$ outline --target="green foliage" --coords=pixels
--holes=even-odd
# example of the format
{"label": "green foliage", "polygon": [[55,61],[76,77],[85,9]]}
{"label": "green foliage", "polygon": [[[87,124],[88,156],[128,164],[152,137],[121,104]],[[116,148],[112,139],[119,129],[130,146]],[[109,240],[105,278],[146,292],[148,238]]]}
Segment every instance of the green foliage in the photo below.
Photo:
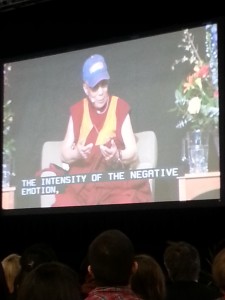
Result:
{"label": "green foliage", "polygon": [[217,28],[215,24],[213,25],[209,25],[205,27],[206,31],[205,39],[206,51],[206,59],[205,61],[199,56],[198,49],[194,42],[194,36],[188,29],[184,30],[182,42],[178,47],[184,49],[185,53],[181,59],[176,59],[171,69],[175,71],[175,66],[180,63],[188,63],[193,66],[191,73],[187,74],[187,77],[181,81],[175,91],[175,107],[170,110],[170,112],[175,112],[178,120],[176,128],[182,128],[187,127],[191,129],[202,129],[213,130],[218,128],[219,109],[218,96],[218,76],[217,45],[217,40],[216,38]]}
{"label": "green foliage", "polygon": [[[11,133],[11,126],[13,122],[14,118],[14,114],[12,111],[11,106],[12,100],[8,100],[4,103],[3,108],[3,156],[4,160],[10,161],[12,158],[13,153],[16,149],[15,148],[15,140],[12,138]],[[10,65],[6,64],[4,70],[4,86],[8,86],[9,88],[9,83],[8,72],[12,70],[11,69]]]}

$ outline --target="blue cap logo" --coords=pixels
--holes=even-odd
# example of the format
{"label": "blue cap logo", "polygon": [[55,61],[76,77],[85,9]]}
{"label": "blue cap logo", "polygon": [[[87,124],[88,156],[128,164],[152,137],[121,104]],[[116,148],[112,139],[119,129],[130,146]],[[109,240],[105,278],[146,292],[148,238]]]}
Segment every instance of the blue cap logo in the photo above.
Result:
{"label": "blue cap logo", "polygon": [[96,54],[91,56],[85,61],[85,62],[83,66],[83,81],[86,82],[87,85],[92,88],[97,85],[100,81],[105,80],[109,80],[110,78],[105,61],[103,56]]}

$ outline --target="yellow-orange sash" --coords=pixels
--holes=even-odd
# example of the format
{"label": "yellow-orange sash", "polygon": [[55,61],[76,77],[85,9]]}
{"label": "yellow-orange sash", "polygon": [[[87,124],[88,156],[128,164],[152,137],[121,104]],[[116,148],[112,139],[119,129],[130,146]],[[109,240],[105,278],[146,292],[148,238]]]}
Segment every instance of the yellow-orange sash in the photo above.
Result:
{"label": "yellow-orange sash", "polygon": [[[101,130],[99,131],[98,136],[96,140],[95,145],[101,145],[107,143],[108,141],[116,136],[116,124],[117,126],[116,109],[117,105],[118,97],[112,95],[108,110],[104,124]],[[82,120],[81,125],[79,138],[78,142],[80,142],[85,143],[88,136],[90,132],[94,126],[90,117],[90,115],[88,105],[88,99],[84,97],[83,101],[84,107],[84,111]]]}

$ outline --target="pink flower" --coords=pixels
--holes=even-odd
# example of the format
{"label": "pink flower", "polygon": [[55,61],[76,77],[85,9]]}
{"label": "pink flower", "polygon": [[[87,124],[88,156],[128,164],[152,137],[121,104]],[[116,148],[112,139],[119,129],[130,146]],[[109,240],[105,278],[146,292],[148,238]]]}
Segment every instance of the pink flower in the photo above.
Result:
{"label": "pink flower", "polygon": [[198,77],[202,78],[206,78],[208,76],[209,72],[209,67],[208,65],[204,65],[199,68],[197,65],[194,69],[197,72],[192,75],[196,78]]}

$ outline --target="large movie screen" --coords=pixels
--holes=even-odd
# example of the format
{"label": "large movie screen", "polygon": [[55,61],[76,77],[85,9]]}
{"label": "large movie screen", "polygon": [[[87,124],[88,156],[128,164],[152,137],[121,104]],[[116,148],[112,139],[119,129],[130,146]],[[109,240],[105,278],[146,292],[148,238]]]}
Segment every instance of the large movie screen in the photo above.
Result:
{"label": "large movie screen", "polygon": [[217,24],[207,24],[162,34],[144,36],[87,48],[25,59],[4,62],[3,121],[2,182],[2,208],[5,210],[52,207],[85,207],[103,205],[186,201],[220,199],[219,128],[219,109]]}

